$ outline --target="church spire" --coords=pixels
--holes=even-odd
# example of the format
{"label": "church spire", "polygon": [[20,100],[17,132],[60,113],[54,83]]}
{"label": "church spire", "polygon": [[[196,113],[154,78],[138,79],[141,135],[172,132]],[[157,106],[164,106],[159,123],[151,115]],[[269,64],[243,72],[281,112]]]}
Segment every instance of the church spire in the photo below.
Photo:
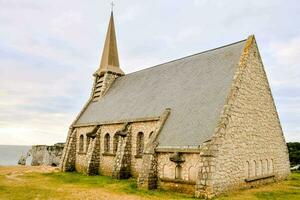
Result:
{"label": "church spire", "polygon": [[95,75],[101,76],[105,74],[107,72],[114,73],[112,74],[124,75],[124,72],[120,69],[119,64],[118,52],[117,45],[115,29],[114,22],[113,12],[111,12],[111,14],[105,42],[103,50],[99,68],[95,73]]}
{"label": "church spire", "polygon": [[98,101],[101,97],[105,95],[116,78],[120,77],[120,76],[124,75],[124,72],[120,69],[119,64],[118,52],[116,38],[114,23],[113,11],[112,10],[111,14],[108,28],[105,41],[99,68],[98,69],[94,74],[95,78],[95,80],[92,92],[92,100],[94,101]]}

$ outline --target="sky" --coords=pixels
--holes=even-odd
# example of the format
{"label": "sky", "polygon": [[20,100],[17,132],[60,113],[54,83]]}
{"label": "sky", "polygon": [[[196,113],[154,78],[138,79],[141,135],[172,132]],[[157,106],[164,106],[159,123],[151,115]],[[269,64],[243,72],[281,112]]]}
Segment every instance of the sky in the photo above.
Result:
{"label": "sky", "polygon": [[[110,0],[91,0],[87,1],[77,0],[0,0],[0,144],[21,145],[46,144],[52,144],[65,141],[69,127],[89,97],[93,81],[92,73],[98,68],[110,14]],[[251,34],[255,34],[282,125],[286,141],[300,141],[300,63],[297,59],[300,55],[300,1],[296,0],[187,0],[183,1],[165,0],[115,0],[114,12],[120,63],[122,69],[125,73],[129,73],[192,54],[221,46],[245,39]]]}

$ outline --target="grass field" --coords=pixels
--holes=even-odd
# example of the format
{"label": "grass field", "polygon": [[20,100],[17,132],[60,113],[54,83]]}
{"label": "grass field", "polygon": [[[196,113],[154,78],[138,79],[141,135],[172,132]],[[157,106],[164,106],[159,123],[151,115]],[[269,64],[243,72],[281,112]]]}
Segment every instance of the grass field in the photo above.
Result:
{"label": "grass field", "polygon": [[[98,199],[123,199],[127,200],[146,199],[194,199],[190,196],[163,190],[154,190],[150,191],[140,190],[136,189],[136,181],[132,179],[128,180],[115,180],[109,177],[99,176],[87,176],[76,173],[64,173],[56,172],[50,167],[0,167],[0,199],[6,200],[13,199]],[[243,199],[247,200],[258,199],[269,199],[300,200],[300,173],[293,173],[288,180],[277,183],[269,184],[258,188],[254,188],[246,190],[241,190],[227,194],[215,199],[226,200]]]}

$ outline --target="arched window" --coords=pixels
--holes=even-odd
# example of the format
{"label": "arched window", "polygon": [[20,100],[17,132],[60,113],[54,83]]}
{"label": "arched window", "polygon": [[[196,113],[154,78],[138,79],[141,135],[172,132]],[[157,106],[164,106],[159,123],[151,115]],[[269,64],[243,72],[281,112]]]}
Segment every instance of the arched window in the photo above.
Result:
{"label": "arched window", "polygon": [[79,140],[79,152],[83,152],[84,148],[84,136],[82,135],[80,135]]}
{"label": "arched window", "polygon": [[116,133],[114,136],[113,145],[113,153],[116,153],[118,148],[119,137]]}
{"label": "arched window", "polygon": [[267,175],[268,173],[268,163],[267,159],[264,159],[263,162],[263,175]]}
{"label": "arched window", "polygon": [[256,162],[255,160],[255,176],[259,176],[260,171],[259,162],[260,161]]}
{"label": "arched window", "polygon": [[104,141],[104,152],[106,152],[106,153],[110,151],[110,136],[108,132],[105,136]]}
{"label": "arched window", "polygon": [[249,161],[246,161],[245,174],[246,178],[250,178],[250,168],[251,170],[250,165]]}
{"label": "arched window", "polygon": [[256,162],[254,159],[251,163],[251,171],[250,176],[252,177],[256,176]]}
{"label": "arched window", "polygon": [[261,176],[262,174],[262,160],[259,160],[257,163],[257,167],[256,170],[257,168],[256,175],[257,176]]}
{"label": "arched window", "polygon": [[182,174],[181,176],[182,172],[182,167],[179,165],[177,165],[175,169],[175,179],[182,179]]}
{"label": "arched window", "polygon": [[137,135],[136,150],[136,154],[138,155],[142,155],[144,148],[144,136],[143,132],[139,132]]}
{"label": "arched window", "polygon": [[269,162],[269,172],[271,175],[274,171],[274,168],[273,159],[270,159]]}
{"label": "arched window", "polygon": [[162,166],[161,176],[159,177],[163,178],[167,177],[167,171],[168,173],[167,169],[167,165],[166,164]]}

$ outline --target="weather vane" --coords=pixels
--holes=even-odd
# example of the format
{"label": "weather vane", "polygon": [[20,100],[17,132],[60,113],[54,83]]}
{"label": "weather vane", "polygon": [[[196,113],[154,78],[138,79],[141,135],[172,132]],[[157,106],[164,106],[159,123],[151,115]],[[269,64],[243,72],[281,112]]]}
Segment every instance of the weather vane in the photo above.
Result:
{"label": "weather vane", "polygon": [[115,5],[113,1],[111,3],[111,10],[113,13],[113,8]]}

